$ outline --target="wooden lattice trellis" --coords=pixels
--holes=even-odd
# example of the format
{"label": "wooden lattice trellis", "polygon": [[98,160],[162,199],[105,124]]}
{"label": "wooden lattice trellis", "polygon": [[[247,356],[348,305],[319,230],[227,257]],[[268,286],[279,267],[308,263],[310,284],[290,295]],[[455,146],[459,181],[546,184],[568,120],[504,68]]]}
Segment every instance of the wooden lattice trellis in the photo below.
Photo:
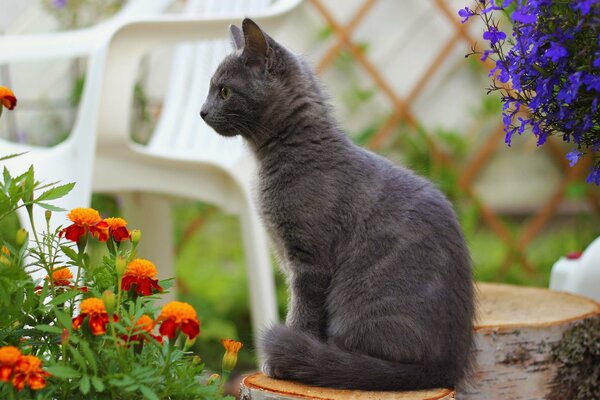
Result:
{"label": "wooden lattice trellis", "polygon": [[[527,258],[526,249],[555,214],[565,199],[566,191],[570,183],[583,179],[592,162],[588,157],[574,167],[569,167],[559,147],[550,141],[544,146],[563,173],[561,180],[554,189],[553,193],[525,224],[517,235],[513,234],[499,216],[476,194],[473,186],[475,178],[503,142],[504,131],[502,121],[491,133],[464,166],[459,166],[457,162],[447,155],[431,137],[426,137],[428,148],[432,155],[432,163],[452,169],[459,175],[459,187],[475,205],[482,220],[508,248],[501,270],[506,272],[515,258],[528,272],[534,272],[536,268]],[[444,0],[431,0],[434,6],[447,20],[454,32],[441,48],[419,78],[414,83],[406,96],[400,96],[394,88],[354,41],[352,35],[368,13],[376,4],[378,0],[364,0],[346,25],[336,20],[322,0],[310,0],[311,5],[321,14],[336,36],[335,42],[324,55],[317,66],[317,71],[321,73],[328,68],[343,49],[347,49],[390,102],[394,111],[379,128],[368,143],[369,147],[374,150],[380,149],[386,139],[390,136],[397,125],[403,123],[415,128],[419,126],[419,121],[411,111],[411,107],[422,93],[427,83],[450,56],[453,49],[459,45],[467,49],[472,49],[476,41],[457,16]],[[600,213],[600,199],[590,186],[586,193],[588,201],[596,211]],[[488,71],[495,65],[488,59],[484,63]]]}

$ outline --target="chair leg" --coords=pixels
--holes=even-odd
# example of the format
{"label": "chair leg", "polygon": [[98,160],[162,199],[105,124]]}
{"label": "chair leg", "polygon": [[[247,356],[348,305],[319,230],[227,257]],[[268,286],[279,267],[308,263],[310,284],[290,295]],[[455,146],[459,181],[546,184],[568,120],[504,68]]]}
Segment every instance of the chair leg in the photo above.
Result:
{"label": "chair leg", "polygon": [[[152,261],[157,268],[159,280],[175,277],[174,264],[174,250],[173,223],[171,209],[171,203],[168,197],[154,194],[133,193],[122,195],[123,203],[123,214],[131,229],[140,229],[142,233],[141,240],[137,250],[137,256]],[[176,298],[176,285],[174,285],[166,295],[162,296],[157,305],[160,306]]]}
{"label": "chair leg", "polygon": [[[251,315],[255,342],[257,342],[260,334],[264,329],[278,322],[278,316],[275,289],[274,274],[268,249],[268,243],[266,233],[259,220],[258,216],[252,209],[250,204],[246,204],[241,215],[242,237],[243,239],[250,297]],[[260,360],[261,354],[257,354]]]}

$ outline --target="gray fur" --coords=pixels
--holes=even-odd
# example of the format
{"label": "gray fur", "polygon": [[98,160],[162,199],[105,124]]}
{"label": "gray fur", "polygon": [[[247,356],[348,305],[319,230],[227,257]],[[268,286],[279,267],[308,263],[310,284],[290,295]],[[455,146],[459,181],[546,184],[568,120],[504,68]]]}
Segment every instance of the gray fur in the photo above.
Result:
{"label": "gray fur", "polygon": [[[274,242],[290,287],[291,297],[285,326],[276,326],[266,332],[262,340],[265,373],[277,378],[290,379],[321,386],[352,389],[395,390],[457,385],[465,377],[471,360],[474,306],[471,261],[451,204],[431,183],[373,153],[354,145],[339,129],[321,87],[307,63],[274,41],[247,18],[243,23],[245,45],[243,50],[227,57],[218,68],[211,81],[210,91],[201,113],[207,123],[223,136],[242,135],[249,144],[259,164],[258,198],[263,219]],[[220,94],[223,86],[233,93],[224,101]]]}

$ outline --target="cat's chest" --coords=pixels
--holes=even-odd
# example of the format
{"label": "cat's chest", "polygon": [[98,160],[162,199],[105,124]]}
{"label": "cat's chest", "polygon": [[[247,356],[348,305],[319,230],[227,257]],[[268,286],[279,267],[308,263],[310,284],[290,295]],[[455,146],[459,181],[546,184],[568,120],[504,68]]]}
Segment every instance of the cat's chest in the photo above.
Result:
{"label": "cat's chest", "polygon": [[267,228],[269,232],[274,239],[293,236],[296,233],[304,229],[303,225],[308,216],[308,210],[306,205],[311,201],[311,194],[304,188],[303,178],[290,169],[281,168],[276,171],[272,172],[262,170],[259,174],[256,194],[260,212]]}

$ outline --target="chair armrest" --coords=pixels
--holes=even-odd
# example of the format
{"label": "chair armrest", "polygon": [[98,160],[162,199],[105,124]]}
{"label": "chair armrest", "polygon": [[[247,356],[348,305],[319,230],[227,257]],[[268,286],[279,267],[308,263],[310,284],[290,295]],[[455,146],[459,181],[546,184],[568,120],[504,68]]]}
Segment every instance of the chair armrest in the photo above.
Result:
{"label": "chair armrest", "polygon": [[27,35],[16,35],[0,36],[0,64],[52,59],[69,58],[85,56],[89,55],[93,50],[101,35],[92,29],[81,29],[79,30],[43,34]]}
{"label": "chair armrest", "polygon": [[[192,41],[228,38],[228,25],[239,24],[244,16],[234,15],[225,18],[193,18],[182,16],[163,16],[151,19],[140,19],[125,23],[116,30],[109,41],[104,73],[103,88],[100,105],[98,125],[99,129],[98,146],[114,149],[128,144],[134,82],[141,57],[154,47]],[[273,7],[261,13],[255,14],[251,17],[267,31],[275,30],[284,24],[291,11],[300,4],[303,0],[282,0]]]}

